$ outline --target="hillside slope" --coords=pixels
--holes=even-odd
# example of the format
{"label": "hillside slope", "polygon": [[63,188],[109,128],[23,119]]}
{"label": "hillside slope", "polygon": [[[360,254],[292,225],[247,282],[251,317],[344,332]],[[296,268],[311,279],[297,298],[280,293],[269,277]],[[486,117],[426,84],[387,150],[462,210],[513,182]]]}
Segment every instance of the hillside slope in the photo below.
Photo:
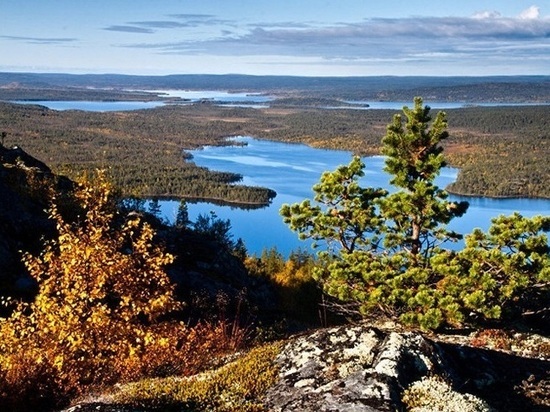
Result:
{"label": "hillside slope", "polygon": [[[55,223],[48,218],[47,211],[51,195],[50,186],[55,191],[57,200],[61,202],[61,212],[70,219],[74,219],[75,209],[70,195],[75,183],[64,177],[55,175],[46,164],[29,155],[20,147],[7,148],[0,145],[0,223],[0,295],[6,296],[32,298],[35,291],[35,284],[21,261],[24,251],[38,256],[46,241],[56,236]],[[187,304],[188,316],[195,318],[208,316],[204,311],[232,310],[237,305],[260,308],[267,314],[274,308],[275,300],[273,292],[265,281],[250,277],[244,267],[242,261],[233,255],[228,247],[207,235],[198,233],[189,228],[177,228],[165,225],[153,216],[145,214],[144,218],[154,226],[157,233],[156,241],[164,245],[169,253],[176,257],[175,262],[167,267],[168,274],[177,285],[178,297]],[[213,305],[222,295],[224,302],[224,308]]]}

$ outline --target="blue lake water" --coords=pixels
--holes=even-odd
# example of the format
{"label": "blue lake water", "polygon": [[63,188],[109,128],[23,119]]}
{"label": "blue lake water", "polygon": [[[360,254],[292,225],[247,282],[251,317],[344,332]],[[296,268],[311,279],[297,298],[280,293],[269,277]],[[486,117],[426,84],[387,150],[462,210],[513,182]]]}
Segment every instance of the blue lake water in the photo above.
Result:
{"label": "blue lake water", "polygon": [[[177,104],[194,103],[205,100],[226,106],[256,108],[266,108],[275,97],[257,93],[247,93],[243,92],[237,93],[222,91],[190,90],[147,90],[146,92],[156,94],[161,97],[185,99]],[[175,102],[151,101],[69,101],[46,100],[19,100],[12,103],[25,104],[38,104],[53,110],[79,110],[97,112],[120,111],[150,109],[168,104],[172,104]],[[379,109],[400,110],[405,106],[413,107],[413,102],[407,102],[351,101],[345,103],[356,104],[357,106],[328,107],[325,109],[347,109],[368,110]],[[466,107],[471,104],[458,102],[436,102],[424,101],[424,103],[434,109],[453,109]],[[476,103],[477,106],[519,106],[540,105],[539,103],[529,104]]]}
{"label": "blue lake water", "polygon": [[[145,92],[156,94],[162,97],[171,98],[177,97],[186,100],[181,103],[193,103],[205,100],[230,106],[249,107],[253,108],[268,107],[267,103],[273,99],[272,97],[256,93],[233,93],[225,91],[204,91],[182,90],[157,90],[151,91],[149,90]],[[76,101],[40,100],[19,100],[12,103],[25,104],[35,104],[44,106],[50,109],[62,111],[67,110],[79,110],[97,112],[122,111],[150,109],[168,104],[162,101]]]}
{"label": "blue lake water", "polygon": [[210,100],[216,102],[234,102],[257,103],[265,103],[274,99],[272,97],[259,93],[255,93],[237,92],[237,93],[219,90],[155,90],[153,91],[149,91],[157,94],[160,96],[173,97],[177,97],[195,102],[202,100]]}
{"label": "blue lake water", "polygon": [[[241,146],[209,147],[191,152],[197,165],[214,170],[235,172],[243,175],[243,184],[267,187],[276,191],[277,195],[270,206],[261,209],[245,210],[229,206],[220,206],[207,203],[188,203],[189,218],[194,221],[199,214],[207,214],[213,211],[219,218],[230,219],[234,238],[242,238],[250,254],[260,255],[263,249],[275,247],[286,256],[293,250],[298,248],[309,249],[311,244],[301,241],[282,221],[278,211],[283,203],[294,203],[313,197],[312,186],[317,183],[323,171],[334,170],[338,165],[350,163],[351,152],[317,149],[299,144],[288,144],[255,139],[248,137],[239,137],[234,139],[248,144]],[[525,216],[550,213],[550,200],[540,199],[499,199],[451,196],[451,200],[466,200],[470,202],[470,207],[466,215],[450,223],[450,228],[464,234],[470,232],[476,227],[487,229],[492,218],[502,214],[508,215],[518,210]],[[362,181],[363,186],[385,187],[389,189],[389,176],[382,171],[384,160],[380,155],[363,159],[366,165],[365,176]],[[172,222],[175,218],[179,202],[175,201],[162,201],[161,206],[164,217]],[[457,169],[445,168],[437,180],[439,186],[444,187],[456,179]]]}
{"label": "blue lake water", "polygon": [[[479,106],[480,107],[514,106],[534,106],[547,105],[543,103],[487,103],[482,102],[478,103],[452,102],[445,102],[431,101],[424,99],[423,103],[433,109],[454,109]],[[400,110],[405,106],[414,107],[414,103],[410,101],[404,101],[400,102],[392,101],[364,101],[346,101],[346,103],[361,105],[368,105],[368,107],[357,107],[357,109],[377,109]]]}
{"label": "blue lake water", "polygon": [[80,110],[94,112],[125,111],[145,109],[150,109],[165,105],[165,103],[161,101],[112,101],[107,102],[103,101],[61,101],[49,100],[39,101],[34,100],[30,101],[13,101],[13,103],[26,104],[41,105],[53,110],[63,111],[68,110]]}

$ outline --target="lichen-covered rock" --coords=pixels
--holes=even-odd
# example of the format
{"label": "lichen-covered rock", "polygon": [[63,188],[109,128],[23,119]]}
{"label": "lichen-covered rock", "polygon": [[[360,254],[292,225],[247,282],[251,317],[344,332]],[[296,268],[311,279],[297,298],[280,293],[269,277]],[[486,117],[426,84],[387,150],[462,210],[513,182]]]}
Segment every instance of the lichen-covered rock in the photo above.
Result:
{"label": "lichen-covered rock", "polygon": [[360,326],[346,326],[337,328],[321,330],[310,335],[300,337],[288,344],[278,358],[277,362],[281,369],[281,381],[268,392],[267,401],[270,411],[338,411],[342,410],[355,411],[393,410],[397,406],[401,405],[400,394],[406,386],[434,369],[440,362],[439,356],[428,341],[419,334],[409,333],[385,333],[377,329]]}
{"label": "lichen-covered rock", "polygon": [[[272,412],[373,412],[377,411],[452,412],[526,411],[539,412],[550,410],[550,362],[545,358],[519,356],[513,353],[469,346],[466,336],[426,336],[420,333],[399,331],[395,328],[375,328],[365,323],[319,330],[290,339],[282,344],[274,360],[278,368],[276,383],[268,389],[263,399],[264,409],[253,409]],[[91,412],[97,410],[116,412],[136,412],[124,405],[112,404],[108,397],[95,396],[90,400],[73,407],[65,412]],[[216,410],[250,410],[241,408],[248,400],[231,397],[231,404]],[[142,412],[162,409],[139,408]]]}
{"label": "lichen-covered rock", "polygon": [[[432,340],[420,333],[385,330],[364,325],[348,326],[319,330],[319,331],[290,340],[276,359],[280,372],[280,379],[268,392],[265,400],[268,411],[313,411],[317,412],[348,411],[405,411],[409,406],[404,401],[404,394],[408,392],[409,400],[414,399],[417,410],[475,411],[506,410],[544,410],[549,405],[530,398],[520,390],[525,378],[544,383],[548,381],[550,366],[548,361],[540,359],[526,359],[510,354],[470,347],[465,345]],[[429,403],[444,409],[422,409]],[[426,403],[422,403],[422,393],[426,394]]]}

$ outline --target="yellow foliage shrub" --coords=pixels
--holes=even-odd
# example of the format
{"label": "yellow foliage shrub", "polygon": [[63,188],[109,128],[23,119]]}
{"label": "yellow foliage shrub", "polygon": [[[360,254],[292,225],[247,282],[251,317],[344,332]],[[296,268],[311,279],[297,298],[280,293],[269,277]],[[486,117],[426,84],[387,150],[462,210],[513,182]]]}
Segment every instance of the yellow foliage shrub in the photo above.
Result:
{"label": "yellow foliage shrub", "polygon": [[154,242],[154,230],[136,216],[124,218],[118,215],[111,194],[111,186],[100,172],[93,183],[81,182],[75,194],[78,205],[73,221],[67,222],[60,213],[54,196],[49,213],[57,226],[58,238],[47,243],[39,256],[25,254],[23,259],[29,272],[38,282],[39,290],[34,302],[17,304],[10,317],[0,320],[0,410],[19,411],[38,410],[45,411],[60,407],[92,386],[99,386],[151,377],[174,375],[191,375],[212,366],[216,358],[242,343],[246,330],[224,322],[204,322],[192,327],[166,317],[182,306],[174,297],[173,287],[163,268],[174,259]]}
{"label": "yellow foliage shrub", "polygon": [[312,256],[299,250],[291,254],[288,260],[283,259],[285,258],[274,249],[263,252],[261,257],[247,257],[244,263],[250,275],[265,278],[274,286],[278,294],[279,306],[286,314],[301,321],[314,324],[321,321],[321,292],[313,278],[312,273],[314,262]]}
{"label": "yellow foliage shrub", "polygon": [[[24,255],[24,261],[30,274],[38,281],[39,289],[35,301],[29,304],[20,303],[9,318],[0,320],[0,377],[4,378],[1,385],[19,384],[23,395],[25,386],[51,386],[51,396],[61,398],[75,395],[85,386],[96,383],[104,383],[117,380],[121,374],[117,367],[143,355],[150,345],[170,345],[169,337],[157,338],[151,326],[162,316],[179,308],[180,304],[174,298],[172,285],[163,268],[174,259],[153,243],[154,230],[138,218],[130,219],[117,226],[115,222],[115,208],[111,196],[111,187],[102,174],[98,174],[96,181],[91,184],[81,183],[75,194],[82,211],[76,222],[67,223],[58,211],[54,197],[49,213],[56,224],[59,235],[57,239],[47,243],[39,256]],[[23,367],[25,363],[30,367],[27,373]]]}
{"label": "yellow foliage shrub", "polygon": [[145,377],[190,376],[215,365],[218,357],[234,350],[234,338],[227,333],[227,325],[222,322],[213,323],[207,322],[200,323],[191,328],[179,322],[166,322],[156,325],[152,325],[147,331],[143,338],[144,344],[141,351],[123,359],[117,360],[116,370],[120,373],[120,380],[127,381],[135,380]]}

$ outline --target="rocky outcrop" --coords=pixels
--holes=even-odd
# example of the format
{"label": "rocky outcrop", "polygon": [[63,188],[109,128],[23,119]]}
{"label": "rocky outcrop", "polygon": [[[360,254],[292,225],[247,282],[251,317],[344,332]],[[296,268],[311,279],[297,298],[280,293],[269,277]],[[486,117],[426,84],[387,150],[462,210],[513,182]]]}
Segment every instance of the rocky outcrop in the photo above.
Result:
{"label": "rocky outcrop", "polygon": [[45,164],[32,157],[19,147],[7,148],[0,146],[0,282],[3,294],[14,295],[26,295],[32,288],[32,282],[21,262],[21,252],[28,252],[37,253],[41,250],[43,239],[51,237],[55,232],[55,225],[49,220],[45,210],[48,206],[47,188],[51,185],[61,190],[69,190],[72,185],[68,179],[55,176]]}
{"label": "rocky outcrop", "polygon": [[408,393],[408,404],[419,406],[417,410],[476,411],[490,410],[523,411],[549,410],[550,403],[545,404],[544,395],[529,391],[529,382],[540,387],[549,384],[550,361],[539,359],[525,358],[510,354],[476,348],[461,344],[432,340],[419,333],[387,331],[363,325],[320,330],[289,341],[276,361],[280,368],[280,381],[267,392],[266,403],[268,411],[314,411],[318,412],[341,411],[395,411],[406,410],[403,394]]}
{"label": "rocky outcrop", "polygon": [[[418,332],[400,331],[394,326],[386,328],[360,324],[319,330],[286,340],[274,361],[278,368],[278,378],[265,394],[263,411],[276,412],[377,412],[384,411],[445,412],[518,411],[542,412],[550,410],[550,339],[538,336],[538,348],[547,351],[525,356],[513,351],[492,350],[470,346],[471,337],[454,335],[440,336],[428,336]],[[138,412],[128,406],[113,404],[113,396],[108,395],[96,395],[64,412],[108,411],[113,412]],[[194,377],[182,378],[181,382],[207,379],[216,373],[208,372]],[[238,400],[231,398],[233,407],[226,410],[251,410],[238,407]],[[140,407],[139,411],[162,410],[158,405],[155,410]],[[517,335],[516,340],[527,339],[528,335]],[[125,389],[123,385],[116,388],[115,392]]]}

